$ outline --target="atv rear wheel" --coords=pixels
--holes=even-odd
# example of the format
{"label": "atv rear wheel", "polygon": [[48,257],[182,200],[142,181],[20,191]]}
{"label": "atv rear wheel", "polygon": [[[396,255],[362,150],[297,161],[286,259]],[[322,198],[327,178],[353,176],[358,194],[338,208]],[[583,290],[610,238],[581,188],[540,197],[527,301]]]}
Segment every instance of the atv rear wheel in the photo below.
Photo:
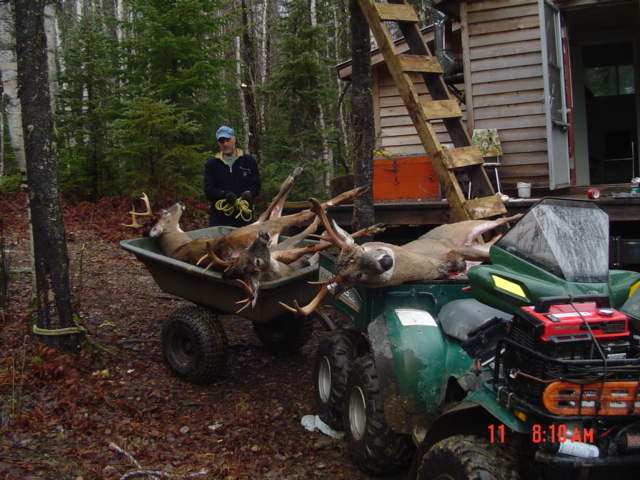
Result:
{"label": "atv rear wheel", "polygon": [[173,374],[190,383],[205,385],[215,381],[223,372],[226,358],[227,340],[224,330],[216,314],[209,309],[198,306],[188,306],[179,309],[170,314],[163,327],[161,337],[163,357]]}
{"label": "atv rear wheel", "polygon": [[293,313],[283,315],[267,323],[262,323],[254,322],[253,324],[256,335],[267,348],[275,353],[293,353],[298,351],[307,343],[311,336],[313,327],[313,317],[301,317]]}
{"label": "atv rear wheel", "polygon": [[341,430],[345,393],[347,385],[348,374],[356,355],[357,345],[359,338],[359,332],[351,330],[336,330],[320,340],[316,353],[314,368],[315,401],[316,411],[324,422],[336,430]]}
{"label": "atv rear wheel", "polygon": [[396,433],[387,425],[384,414],[382,399],[379,386],[379,381],[372,354],[366,354],[355,361],[348,375],[345,410],[343,414],[343,423],[350,453],[357,466],[364,471],[375,474],[382,474],[389,473],[399,470],[408,464],[414,451],[414,447],[410,436]]}
{"label": "atv rear wheel", "polygon": [[517,470],[517,463],[513,457],[503,445],[489,443],[486,439],[475,435],[454,435],[438,442],[427,451],[420,461],[416,480],[518,480],[520,477]]}

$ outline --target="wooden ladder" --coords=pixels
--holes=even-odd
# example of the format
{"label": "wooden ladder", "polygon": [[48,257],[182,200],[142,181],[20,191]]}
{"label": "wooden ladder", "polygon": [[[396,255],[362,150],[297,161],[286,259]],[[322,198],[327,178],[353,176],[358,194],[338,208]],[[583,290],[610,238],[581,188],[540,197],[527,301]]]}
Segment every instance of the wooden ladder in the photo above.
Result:
{"label": "wooden ladder", "polygon": [[[431,54],[419,30],[417,15],[413,7],[402,0],[389,0],[389,4],[369,0],[358,0],[361,9],[372,31],[427,154],[445,189],[445,194],[455,220],[480,219],[505,214],[506,210],[500,194],[496,194],[483,167],[483,158],[479,149],[471,144],[470,136],[462,123],[462,113],[457,100],[451,96],[443,77],[443,70],[437,58]],[[396,21],[409,47],[408,53],[396,54],[392,37],[384,22]],[[455,148],[449,150],[440,143],[430,121],[439,119],[443,121]],[[432,101],[421,101],[410,74],[422,74]],[[471,194],[468,199],[460,184],[461,179],[469,182]]]}

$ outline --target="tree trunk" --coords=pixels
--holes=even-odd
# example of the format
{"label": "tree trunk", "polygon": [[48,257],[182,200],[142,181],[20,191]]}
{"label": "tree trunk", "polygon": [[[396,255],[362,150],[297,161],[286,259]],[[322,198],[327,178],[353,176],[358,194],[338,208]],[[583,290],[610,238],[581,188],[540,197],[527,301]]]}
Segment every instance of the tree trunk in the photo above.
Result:
{"label": "tree trunk", "polygon": [[256,95],[256,76],[254,75],[255,61],[255,51],[250,29],[251,25],[248,17],[246,1],[241,0],[243,33],[242,34],[243,56],[245,63],[244,81],[248,86],[243,89],[245,103],[249,121],[249,131],[247,131],[249,151],[255,156],[260,157],[261,149],[260,143],[261,131],[261,127],[259,123],[259,113],[257,108]]}
{"label": "tree trunk", "polygon": [[241,39],[237,35],[234,39],[235,48],[236,70],[236,84],[238,89],[240,102],[243,129],[245,133],[245,137],[243,140],[243,148],[245,151],[249,150],[250,126],[243,89],[252,87],[243,84],[242,79],[242,67],[241,44]]}
{"label": "tree trunk", "polygon": [[11,144],[19,170],[24,175],[26,167],[22,129],[22,120],[17,89],[17,67],[15,55],[15,40],[13,36],[14,29],[13,16],[10,4],[6,2],[0,2],[0,62],[0,68],[3,86],[3,93],[6,99],[6,111],[9,133]]}
{"label": "tree trunk", "polygon": [[[268,25],[269,13],[271,6],[269,0],[265,0],[262,9],[262,13],[260,33],[260,46],[258,58],[259,64],[258,81],[261,88],[265,85],[267,77],[268,51]],[[259,115],[258,122],[261,127],[261,131],[265,120],[265,101],[260,102],[258,111]]]}
{"label": "tree trunk", "polygon": [[[0,82],[0,177],[4,176],[5,166],[5,150],[4,143],[5,139],[4,120],[4,105],[5,107],[4,95],[2,87]],[[0,80],[1,78],[1,71],[0,73]]]}
{"label": "tree trunk", "polygon": [[[334,175],[333,160],[333,153],[329,145],[327,137],[325,115],[324,107],[321,100],[318,100],[318,122],[320,130],[322,150],[322,161],[324,168],[322,180],[322,185],[327,192],[330,188],[330,182]],[[316,0],[309,0],[311,26],[314,30],[317,26],[317,15]],[[319,52],[316,49],[315,54],[316,61],[320,60]]]}
{"label": "tree trunk", "polygon": [[[36,333],[58,333],[54,336],[45,335],[43,339],[55,339],[46,343],[67,351],[77,351],[81,335],[79,329],[74,325],[69,284],[69,265],[57,178],[56,161],[52,143],[53,129],[53,119],[50,100],[44,15],[45,0],[14,0],[19,89],[27,169],[27,190],[32,221],[35,265],[37,312]],[[58,328],[69,328],[62,332],[50,332]]]}
{"label": "tree trunk", "polygon": [[352,129],[354,133],[353,143],[354,147],[354,186],[364,186],[369,187],[367,191],[354,200],[354,212],[352,222],[352,229],[357,230],[370,226],[375,223],[375,216],[372,195],[372,154],[374,147],[374,133],[373,110],[370,52],[370,37],[368,24],[360,9],[357,0],[351,0],[350,5],[352,45],[352,85],[351,110]]}
{"label": "tree trunk", "polygon": [[55,100],[57,93],[57,40],[56,9],[54,4],[50,3],[45,5],[44,18],[44,26],[46,38],[47,52],[47,59],[49,79],[49,90],[50,94],[51,110],[55,112]]}
{"label": "tree trunk", "polygon": [[[348,84],[342,88],[342,83],[338,75],[334,75],[336,83],[337,104],[336,123],[336,150],[338,162],[346,167],[345,153],[347,150],[347,131],[343,100]],[[334,54],[336,61],[340,60],[342,52],[340,41],[340,22],[338,17],[340,5],[337,2],[333,4],[332,12],[333,16],[334,43]],[[346,168],[347,173],[351,172],[350,168]]]}

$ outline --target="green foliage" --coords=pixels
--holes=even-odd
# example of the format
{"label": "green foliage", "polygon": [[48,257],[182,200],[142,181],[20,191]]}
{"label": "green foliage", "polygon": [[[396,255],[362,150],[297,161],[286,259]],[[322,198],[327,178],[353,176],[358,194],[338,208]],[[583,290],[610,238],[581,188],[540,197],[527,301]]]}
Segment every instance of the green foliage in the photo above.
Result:
{"label": "green foliage", "polygon": [[281,37],[281,60],[274,71],[264,92],[272,98],[272,106],[267,115],[266,123],[268,127],[264,134],[263,193],[268,197],[277,190],[280,182],[295,165],[301,164],[305,166],[305,177],[299,181],[290,198],[295,199],[308,197],[309,193],[323,194],[317,180],[323,172],[322,156],[322,137],[331,132],[322,132],[318,123],[320,103],[325,107],[325,114],[332,111],[331,103],[336,97],[330,72],[331,63],[324,53],[327,47],[325,34],[321,26],[312,27],[309,18],[308,2],[304,0],[294,0],[288,4],[286,15],[282,18],[279,30]]}
{"label": "green foliage", "polygon": [[43,364],[44,363],[44,359],[40,356],[39,355],[35,355],[30,359],[32,364],[37,365]]}
{"label": "green foliage", "polygon": [[76,198],[96,200],[102,196],[116,193],[112,166],[106,160],[108,146],[111,140],[111,132],[109,127],[118,113],[120,105],[116,90],[120,73],[119,68],[120,49],[116,39],[109,36],[97,15],[88,11],[74,23],[64,29],[63,34],[67,44],[63,56],[65,68],[59,77],[60,86],[58,98],[58,131],[60,178],[63,191]]}
{"label": "green foliage", "polygon": [[125,45],[128,53],[125,61],[130,98],[151,92],[155,98],[169,102],[186,114],[188,119],[197,122],[200,127],[198,133],[199,141],[203,143],[212,137],[211,132],[222,120],[221,113],[226,87],[221,77],[223,70],[232,66],[232,61],[224,54],[229,44],[230,36],[222,33],[223,28],[230,18],[219,14],[229,3],[222,0],[130,0],[129,4],[136,13],[129,27],[134,35]]}
{"label": "green foliage", "polygon": [[7,195],[16,193],[20,190],[21,182],[21,176],[20,172],[15,174],[2,176],[0,178],[0,195]]}
{"label": "green foliage", "polygon": [[163,199],[175,199],[200,195],[202,170],[205,158],[195,141],[199,127],[195,122],[187,119],[187,114],[165,100],[159,100],[146,96],[129,102],[121,118],[114,122],[114,134],[115,142],[111,150],[109,158],[112,164],[118,165],[118,177],[121,191],[144,190],[154,198]]}
{"label": "green foliage", "polygon": [[[13,149],[11,143],[11,139],[9,133],[9,128],[7,116],[6,114],[1,116],[4,123],[4,139],[3,137],[4,145],[4,175],[12,175],[18,172],[18,167]],[[4,102],[3,103],[0,99],[0,108],[6,109]]]}
{"label": "green foliage", "polygon": [[78,19],[63,23],[64,69],[60,77],[58,133],[60,176],[63,190],[68,198],[96,200],[102,196],[125,193],[138,189],[166,197],[201,196],[201,172],[204,160],[200,144],[214,145],[212,130],[223,118],[222,108],[228,87],[222,79],[222,71],[230,65],[224,53],[229,37],[221,32],[229,18],[219,13],[227,3],[223,0],[128,0],[131,21],[120,24],[125,40],[119,41],[115,34],[115,20],[92,8],[86,8]]}

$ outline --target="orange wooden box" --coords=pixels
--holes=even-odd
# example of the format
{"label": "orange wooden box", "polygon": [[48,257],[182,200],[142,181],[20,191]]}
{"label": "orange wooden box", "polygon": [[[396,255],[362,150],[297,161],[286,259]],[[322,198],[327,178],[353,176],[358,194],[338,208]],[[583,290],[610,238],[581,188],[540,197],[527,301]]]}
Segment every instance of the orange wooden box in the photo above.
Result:
{"label": "orange wooden box", "polygon": [[440,199],[440,183],[428,156],[422,156],[380,157],[373,159],[373,201],[380,200],[425,199]]}

